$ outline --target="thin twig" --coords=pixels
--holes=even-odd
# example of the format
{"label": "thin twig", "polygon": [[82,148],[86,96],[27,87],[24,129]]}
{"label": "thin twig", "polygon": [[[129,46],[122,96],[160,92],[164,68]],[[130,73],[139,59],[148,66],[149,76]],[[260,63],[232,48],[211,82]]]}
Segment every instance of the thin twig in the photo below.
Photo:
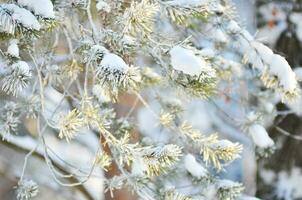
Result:
{"label": "thin twig", "polygon": [[302,136],[294,135],[283,129],[277,126],[274,126],[275,129],[280,133],[293,139],[297,140],[302,141]]}

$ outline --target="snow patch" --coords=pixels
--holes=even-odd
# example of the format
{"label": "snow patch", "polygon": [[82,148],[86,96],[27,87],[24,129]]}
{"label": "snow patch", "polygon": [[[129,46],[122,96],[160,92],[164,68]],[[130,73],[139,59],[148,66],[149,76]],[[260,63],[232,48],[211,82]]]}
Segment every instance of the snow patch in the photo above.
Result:
{"label": "snow patch", "polygon": [[26,7],[30,10],[32,11],[37,15],[41,16],[45,18],[55,18],[54,10],[53,9],[53,5],[51,1],[49,0],[18,0],[18,4],[22,6]]}
{"label": "snow patch", "polygon": [[251,44],[253,48],[254,46],[255,51],[252,50],[248,51],[247,55],[247,60],[256,68],[261,72],[264,72],[265,69],[267,69],[269,74],[274,77],[274,76],[277,77],[280,86],[284,91],[289,92],[295,91],[297,87],[297,83],[295,75],[290,66],[284,57],[281,56],[273,53],[273,51],[268,47],[259,42],[255,41],[251,42]]}
{"label": "snow patch", "polygon": [[227,28],[226,28],[228,32],[233,33],[231,34],[236,34],[240,32],[241,30],[241,29],[237,22],[233,20],[231,20],[227,26]]}
{"label": "snow patch", "polygon": [[12,4],[6,4],[2,5],[3,8],[8,10],[10,12],[13,19],[24,26],[25,27],[31,29],[40,30],[41,26],[38,21],[36,17],[29,11],[16,5]]}
{"label": "snow patch", "polygon": [[182,47],[180,46],[176,46],[170,50],[171,59],[171,63],[172,67],[176,70],[181,71],[186,74],[193,76],[196,75],[200,75],[203,70],[207,65],[205,61],[200,57],[197,57],[193,51]]}
{"label": "snow patch", "polygon": [[274,146],[274,142],[269,136],[267,132],[264,127],[258,124],[254,124],[249,127],[249,133],[255,145],[261,148],[268,148]]}
{"label": "snow patch", "polygon": [[19,58],[19,51],[18,44],[18,40],[14,39],[9,41],[9,45],[7,51],[7,53],[11,56],[18,58]]}
{"label": "snow patch", "polygon": [[22,73],[23,74],[27,74],[25,75],[31,76],[30,69],[29,65],[25,62],[23,61],[19,61],[11,65],[11,67],[13,70],[16,69],[20,70]]}
{"label": "snow patch", "polygon": [[193,176],[200,179],[201,178],[207,176],[207,170],[200,164],[196,161],[195,157],[191,154],[187,154],[184,159],[184,162],[186,170]]}
{"label": "snow patch", "polygon": [[285,59],[285,58],[279,55],[275,54],[274,56],[273,54],[270,70],[270,72],[274,75],[278,77],[280,81],[280,85],[287,91],[294,91],[297,86],[297,84],[295,74],[291,69],[290,65],[288,63]]}
{"label": "snow patch", "polygon": [[105,55],[100,64],[102,67],[107,68],[110,70],[114,71],[115,70],[123,72],[127,72],[129,67],[121,57],[117,55],[112,53],[109,53]]}

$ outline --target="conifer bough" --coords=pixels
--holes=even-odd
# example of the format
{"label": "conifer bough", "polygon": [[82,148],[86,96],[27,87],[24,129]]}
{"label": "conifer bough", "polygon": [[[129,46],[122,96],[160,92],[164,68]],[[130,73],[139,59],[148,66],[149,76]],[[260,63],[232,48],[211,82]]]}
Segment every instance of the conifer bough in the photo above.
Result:
{"label": "conifer bough", "polygon": [[[12,141],[27,134],[39,144],[39,148],[35,148],[27,155],[30,156],[36,151],[44,150],[45,162],[58,185],[66,186],[79,186],[88,181],[96,168],[107,171],[115,164],[119,174],[111,178],[102,177],[105,187],[104,191],[114,196],[114,191],[125,187],[136,194],[139,199],[152,200],[171,200],[216,199],[222,200],[249,199],[242,194],[244,188],[241,183],[221,179],[217,174],[240,156],[243,147],[239,143],[220,138],[221,124],[216,124],[210,129],[213,134],[201,131],[185,113],[189,104],[196,100],[202,102],[216,113],[214,119],[233,120],[236,128],[254,140],[256,150],[267,153],[274,145],[258,117],[248,117],[244,120],[236,119],[218,104],[226,98],[236,106],[248,105],[247,111],[266,114],[254,107],[241,91],[241,86],[251,84],[246,91],[260,102],[265,100],[260,93],[269,97],[274,96],[284,102],[293,101],[299,96],[299,86],[292,70],[284,58],[274,53],[267,47],[254,39],[237,21],[236,10],[229,0],[131,0],[127,1],[113,0],[64,0],[60,1],[40,0],[18,0],[16,1],[0,1],[0,36],[1,40],[0,63],[1,89],[7,96],[1,103],[0,128],[3,140]],[[82,174],[80,168],[72,172],[79,182],[69,182],[69,174],[58,174],[52,163],[52,158],[49,154],[48,136],[63,143],[67,140],[67,147],[72,143],[82,144],[79,135],[97,135],[100,141],[89,172]],[[18,200],[28,200],[39,195],[38,190],[39,180],[25,180],[27,163],[25,162],[16,192]],[[117,105],[121,105],[126,95],[135,100],[124,116],[118,113]],[[20,133],[20,126],[29,122],[31,117],[37,125],[37,130],[26,133]],[[135,110],[138,105],[142,106],[137,117]],[[225,94],[226,88],[232,88],[230,93]],[[140,137],[135,137],[134,132],[139,132]],[[186,190],[182,189],[182,184],[186,184]]]}

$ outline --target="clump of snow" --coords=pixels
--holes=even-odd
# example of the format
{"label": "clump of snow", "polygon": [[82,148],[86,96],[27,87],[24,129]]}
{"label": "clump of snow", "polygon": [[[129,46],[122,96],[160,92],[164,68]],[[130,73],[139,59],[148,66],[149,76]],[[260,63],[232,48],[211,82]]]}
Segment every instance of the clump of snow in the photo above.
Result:
{"label": "clump of snow", "polygon": [[203,69],[207,67],[207,63],[200,57],[197,57],[193,51],[182,47],[180,46],[176,46],[170,50],[171,59],[171,63],[172,67],[176,70],[181,71],[186,74],[193,76],[196,75],[200,75],[203,70]]}
{"label": "clump of snow", "polygon": [[270,69],[271,74],[277,76],[280,81],[280,85],[282,86],[285,91],[293,91],[297,87],[297,83],[296,79],[295,74],[291,69],[291,68],[285,58],[279,55],[275,54],[272,58]]}
{"label": "clump of snow", "polygon": [[9,41],[9,45],[8,47],[7,52],[10,56],[17,57],[18,59],[19,55],[18,40],[14,39],[13,39]]}
{"label": "clump of snow", "polygon": [[32,11],[37,15],[41,16],[45,18],[55,18],[55,16],[52,2],[50,1],[52,0],[18,0],[18,4],[22,6],[27,7],[28,9]]}
{"label": "clump of snow", "polygon": [[267,132],[264,127],[258,124],[254,124],[250,126],[248,131],[255,145],[261,148],[268,148],[274,146],[274,142],[269,136]]}
{"label": "clump of snow", "polygon": [[94,45],[91,47],[91,51],[94,55],[95,54],[99,53],[104,55],[110,52],[103,46],[99,45]]}
{"label": "clump of snow", "polygon": [[104,11],[108,13],[111,11],[111,8],[109,4],[102,0],[99,0],[96,5],[97,10],[100,11]]}
{"label": "clump of snow", "polygon": [[31,29],[40,30],[41,26],[38,21],[36,17],[29,11],[27,9],[21,8],[18,6],[14,4],[5,4],[1,6],[3,7],[3,8],[8,10],[11,14],[12,18],[17,22],[21,24],[25,27]]}
{"label": "clump of snow", "polygon": [[261,72],[265,72],[265,70],[273,77],[277,77],[279,84],[280,87],[286,92],[294,92],[297,87],[297,83],[295,75],[285,58],[279,55],[273,53],[273,51],[268,47],[259,42],[255,41],[251,41],[251,45],[254,49],[254,52],[253,50],[249,50],[246,55],[247,60],[256,68]]}
{"label": "clump of snow", "polygon": [[114,71],[127,72],[129,67],[121,57],[117,55],[112,53],[109,53],[105,55],[100,64],[101,67],[103,68],[107,68],[109,70]]}
{"label": "clump of snow", "polygon": [[203,177],[207,176],[207,171],[201,164],[196,161],[195,157],[191,154],[187,154],[184,159],[184,164],[187,171],[193,176],[199,179]]}
{"label": "clump of snow", "polygon": [[31,75],[30,68],[30,67],[26,62],[22,61],[19,61],[11,65],[11,67],[13,70],[17,70],[16,69],[20,71],[21,72],[23,73],[21,74],[25,74],[29,76]]}
{"label": "clump of snow", "polygon": [[[274,55],[273,51],[268,47],[261,43],[256,41],[254,41],[250,44],[255,48],[256,51],[254,56],[256,57],[253,59],[257,60],[257,56],[258,57],[260,56],[263,61],[266,62],[263,64],[270,64],[272,60],[272,56]],[[261,66],[258,66],[262,68],[263,62]]]}
{"label": "clump of snow", "polygon": [[229,33],[236,34],[240,32],[241,30],[241,29],[237,22],[233,20],[231,20],[227,26],[227,28],[226,28]]}

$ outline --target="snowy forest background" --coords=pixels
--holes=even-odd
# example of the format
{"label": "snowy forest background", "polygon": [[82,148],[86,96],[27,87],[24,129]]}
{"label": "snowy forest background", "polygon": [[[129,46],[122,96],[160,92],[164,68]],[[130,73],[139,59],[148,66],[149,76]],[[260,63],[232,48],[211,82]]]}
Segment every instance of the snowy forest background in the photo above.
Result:
{"label": "snowy forest background", "polygon": [[[54,199],[59,200],[71,199],[120,200],[151,199],[178,200],[202,199],[217,200],[302,200],[302,100],[300,94],[302,75],[302,0],[260,0],[137,0],[0,0],[0,128],[2,139],[0,143],[0,200]],[[194,65],[207,66],[198,69]]]}

